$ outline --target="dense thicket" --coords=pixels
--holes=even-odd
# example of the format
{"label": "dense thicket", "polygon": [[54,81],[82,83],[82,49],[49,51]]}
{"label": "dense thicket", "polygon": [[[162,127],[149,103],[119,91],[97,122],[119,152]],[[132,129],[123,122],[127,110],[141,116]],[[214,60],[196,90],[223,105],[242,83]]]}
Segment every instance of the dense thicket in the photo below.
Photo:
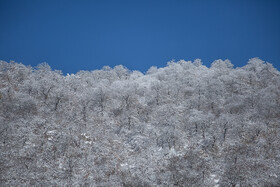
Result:
{"label": "dense thicket", "polygon": [[130,71],[123,66],[105,67],[101,70],[85,71],[65,76],[59,71],[53,71],[46,63],[33,68],[17,63],[0,61],[0,186],[137,186],[280,186],[280,72],[270,64],[255,58],[250,60],[246,66],[234,69],[230,61],[216,60],[209,69],[198,60],[191,62],[181,61],[168,63],[167,67],[161,68],[151,67],[146,74],[136,71]]}

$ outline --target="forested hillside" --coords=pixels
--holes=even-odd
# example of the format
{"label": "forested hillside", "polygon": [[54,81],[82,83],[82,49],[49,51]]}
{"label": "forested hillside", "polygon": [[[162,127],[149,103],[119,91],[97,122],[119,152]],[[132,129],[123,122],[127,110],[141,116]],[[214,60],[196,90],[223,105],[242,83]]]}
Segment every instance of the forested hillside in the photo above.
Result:
{"label": "forested hillside", "polygon": [[146,74],[136,71],[131,71],[121,65],[113,68],[105,67],[101,70],[85,71],[65,76],[59,71],[54,71],[46,64],[40,64],[35,68],[12,62],[0,61],[0,186],[150,186],[233,186],[280,186],[280,72],[270,64],[255,58],[250,60],[246,66],[234,69],[230,61],[216,60],[209,68],[203,65],[200,60],[171,62],[164,68],[151,67]]}

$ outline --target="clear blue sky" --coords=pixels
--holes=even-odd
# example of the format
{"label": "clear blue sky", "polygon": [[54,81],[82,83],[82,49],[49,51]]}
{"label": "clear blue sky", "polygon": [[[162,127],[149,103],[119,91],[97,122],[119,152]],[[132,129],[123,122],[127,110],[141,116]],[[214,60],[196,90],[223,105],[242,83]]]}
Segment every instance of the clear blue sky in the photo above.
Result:
{"label": "clear blue sky", "polygon": [[164,67],[169,60],[193,60],[200,57],[207,67],[214,59],[230,59],[235,66],[242,66],[246,64],[249,58],[257,57],[270,62],[280,70],[280,1],[274,0],[237,0],[233,1],[223,0],[218,1],[214,0],[203,1],[197,0],[190,1],[176,0],[147,0],[111,0],[101,0],[97,1],[91,0],[64,0],[0,0],[0,59],[7,61],[13,60],[25,64],[34,66],[42,62],[47,62],[52,68],[61,70],[65,73],[75,73],[80,70],[88,70],[99,69],[106,65],[113,66],[121,64],[132,70],[139,70],[144,72],[151,66]]}

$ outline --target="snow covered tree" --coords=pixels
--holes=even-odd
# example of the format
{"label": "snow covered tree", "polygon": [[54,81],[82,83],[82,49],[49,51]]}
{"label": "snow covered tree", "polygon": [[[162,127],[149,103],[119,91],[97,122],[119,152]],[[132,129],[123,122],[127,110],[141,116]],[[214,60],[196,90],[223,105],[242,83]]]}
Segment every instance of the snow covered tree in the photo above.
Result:
{"label": "snow covered tree", "polygon": [[84,71],[65,76],[45,63],[41,64],[34,68],[17,63],[0,61],[0,186],[160,186],[280,186],[280,72],[271,65],[257,58],[252,58],[245,67],[235,68],[229,60],[215,60],[209,68],[203,65],[201,60],[170,62],[163,68],[152,67],[144,74],[138,71],[131,71],[121,65],[113,68],[106,66],[100,70]]}

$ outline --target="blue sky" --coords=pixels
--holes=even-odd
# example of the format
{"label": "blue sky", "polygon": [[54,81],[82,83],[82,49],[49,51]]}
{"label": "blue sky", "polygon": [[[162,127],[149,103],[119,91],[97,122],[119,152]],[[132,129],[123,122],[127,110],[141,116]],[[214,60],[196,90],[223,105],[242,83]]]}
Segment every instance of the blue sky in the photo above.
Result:
{"label": "blue sky", "polygon": [[42,62],[47,62],[54,69],[61,70],[65,73],[75,73],[80,70],[90,70],[99,69],[106,65],[113,66],[121,64],[132,70],[138,70],[145,72],[151,66],[164,67],[168,61],[177,59],[193,60],[199,57],[207,67],[214,59],[230,59],[235,66],[244,66],[251,57],[258,57],[271,63],[280,70],[280,1],[274,0],[254,0],[230,1],[218,0],[204,1],[198,0],[188,1],[179,0],[161,1],[151,0],[119,0],[115,1],[103,0],[96,1],[92,0],[69,0],[65,1],[57,0],[0,0],[0,59],[7,61],[13,60],[28,65],[34,66]]}

